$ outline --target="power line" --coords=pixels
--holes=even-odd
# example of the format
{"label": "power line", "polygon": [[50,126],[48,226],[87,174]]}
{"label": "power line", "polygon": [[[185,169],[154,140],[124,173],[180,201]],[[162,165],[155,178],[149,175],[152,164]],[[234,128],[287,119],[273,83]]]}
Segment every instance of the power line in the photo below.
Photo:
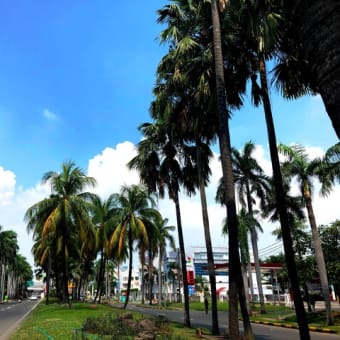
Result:
{"label": "power line", "polygon": [[277,254],[280,252],[282,252],[282,242],[277,242],[273,244],[259,250],[259,256],[262,257],[268,257],[268,256]]}

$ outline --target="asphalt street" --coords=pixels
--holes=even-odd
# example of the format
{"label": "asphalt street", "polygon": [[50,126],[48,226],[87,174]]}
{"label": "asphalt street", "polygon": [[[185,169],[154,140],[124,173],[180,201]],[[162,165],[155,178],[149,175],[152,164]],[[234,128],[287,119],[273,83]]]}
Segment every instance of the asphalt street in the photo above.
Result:
{"label": "asphalt street", "polygon": [[[0,340],[8,340],[12,332],[18,327],[21,322],[40,301],[23,300],[22,302],[13,301],[6,304],[0,304]],[[298,330],[258,324],[252,324],[256,340],[296,340],[300,340]],[[171,321],[182,323],[184,322],[184,312],[181,310],[171,310],[143,308],[141,305],[128,304],[128,309],[140,312],[144,314],[158,316],[163,315]],[[211,324],[211,316],[210,311],[207,316],[204,311],[190,311],[191,326],[194,328],[204,327],[209,328]],[[312,340],[340,340],[340,336],[335,334],[329,334],[317,332],[310,332]],[[221,331],[221,335],[227,328],[228,316],[226,312],[219,312],[219,324]],[[113,306],[118,307],[123,305],[117,304]],[[240,321],[240,328],[242,331],[242,324]]]}
{"label": "asphalt street", "polygon": [[9,339],[10,335],[20,323],[30,312],[39,302],[41,300],[30,301],[32,300],[24,300],[22,301],[9,301],[8,303],[4,303],[0,304],[0,340],[5,340]]}
{"label": "asphalt street", "polygon": [[[254,334],[256,340],[271,340],[269,339],[278,340],[298,340],[300,339],[298,330],[259,324],[252,324]],[[145,308],[139,305],[128,305],[128,309],[151,315],[163,315],[172,321],[183,323],[184,321],[184,312],[176,310],[161,310]],[[211,314],[206,315],[204,311],[190,311],[191,327],[195,328],[202,327],[211,327]],[[329,334],[317,332],[310,332],[311,338],[313,340],[339,340],[340,336],[335,334]],[[226,312],[219,312],[219,326],[221,330],[221,335],[227,328],[228,316]],[[242,324],[240,321],[240,328],[242,331]]]}

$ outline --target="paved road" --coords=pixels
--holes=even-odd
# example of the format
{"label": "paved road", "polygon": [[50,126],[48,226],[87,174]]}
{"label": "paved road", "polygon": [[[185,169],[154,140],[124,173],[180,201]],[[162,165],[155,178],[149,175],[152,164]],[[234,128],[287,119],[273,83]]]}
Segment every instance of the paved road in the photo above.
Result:
{"label": "paved road", "polygon": [[[7,304],[0,304],[0,340],[8,340],[10,335],[18,325],[39,302],[40,301],[33,301],[25,300],[19,303],[17,302],[10,302]],[[299,334],[297,330],[275,327],[264,325],[252,324],[256,340],[288,340],[299,340]],[[128,305],[128,309],[134,310],[145,314],[154,315],[165,315],[169,320],[183,323],[184,319],[183,311],[169,310],[161,310],[145,308],[138,305]],[[211,324],[211,314],[206,315],[204,312],[196,311],[190,311],[191,323],[192,327],[209,327]],[[311,340],[340,340],[340,335],[311,332]],[[223,313],[219,312],[219,326],[223,332],[227,327],[227,313]],[[242,330],[242,323],[239,324]]]}
{"label": "paved road", "polygon": [[[252,325],[256,340],[267,340],[271,339],[280,340],[300,340],[298,330],[264,325],[256,324],[252,324]],[[183,311],[169,310],[160,310],[144,308],[138,305],[128,305],[128,309],[129,309],[141,312],[145,314],[154,315],[164,315],[171,321],[184,323],[184,318]],[[191,327],[209,327],[211,324],[211,315],[207,315],[203,312],[197,311],[190,311]],[[312,340],[340,340],[340,336],[335,334],[330,334],[315,332],[310,332]],[[228,318],[227,313],[219,312],[219,325],[222,331],[222,332],[227,329],[227,322]],[[240,327],[242,330],[242,323],[240,323]]]}
{"label": "paved road", "polygon": [[0,340],[8,340],[10,335],[18,325],[39,302],[39,300],[36,301],[24,300],[20,302],[16,301],[11,301],[5,304],[0,304]]}

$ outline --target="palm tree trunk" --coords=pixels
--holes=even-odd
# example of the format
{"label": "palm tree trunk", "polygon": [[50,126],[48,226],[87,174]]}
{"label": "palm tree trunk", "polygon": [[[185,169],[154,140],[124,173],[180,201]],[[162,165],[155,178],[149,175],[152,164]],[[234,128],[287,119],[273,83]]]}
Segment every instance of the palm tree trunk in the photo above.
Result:
{"label": "palm tree trunk", "polygon": [[213,27],[215,75],[216,79],[216,95],[218,119],[218,133],[221,157],[223,178],[225,190],[225,202],[227,209],[228,222],[229,266],[229,336],[233,339],[238,339],[240,336],[238,320],[238,292],[239,296],[244,328],[244,335],[246,339],[254,339],[247,309],[238,248],[238,228],[232,168],[230,138],[228,116],[226,109],[226,100],[222,49],[221,38],[220,18],[216,0],[211,1],[211,12]]}
{"label": "palm tree trunk", "polygon": [[[254,287],[252,275],[252,271],[250,258],[248,259],[247,268],[249,280],[249,284],[251,299],[251,301],[253,301],[254,293]],[[250,314],[251,316],[251,313]]]}
{"label": "palm tree trunk", "polygon": [[338,0],[300,0],[293,19],[296,28],[299,36],[298,39],[301,43],[301,47],[303,52],[303,58],[308,62],[311,79],[315,80],[316,85],[325,105],[326,110],[330,118],[338,138],[340,138],[340,48],[339,44],[340,38],[340,8]]}
{"label": "palm tree trunk", "polygon": [[265,306],[263,290],[262,284],[261,273],[259,258],[259,254],[257,240],[257,235],[255,230],[252,226],[251,233],[251,240],[253,252],[255,267],[256,279],[258,288],[261,312],[261,314],[262,314],[266,313]]}
{"label": "palm tree trunk", "polygon": [[178,233],[179,245],[181,261],[182,278],[183,282],[184,300],[184,307],[185,311],[184,320],[184,325],[187,327],[191,327],[190,324],[190,313],[188,289],[187,271],[186,266],[186,260],[184,242],[182,226],[181,215],[180,207],[178,197],[178,193],[175,193],[174,202],[175,202],[176,212],[177,227]]}
{"label": "palm tree trunk", "polygon": [[[257,234],[254,226],[251,226],[250,234],[253,252],[255,267],[256,278],[259,296],[261,313],[262,314],[266,313],[264,299],[262,283],[261,276],[261,272],[259,260],[259,256],[257,240]],[[248,211],[251,216],[253,216],[252,200],[249,187],[248,185],[246,189],[247,191],[247,201]]]}
{"label": "palm tree trunk", "polygon": [[143,305],[145,302],[145,280],[144,275],[145,277],[144,272],[145,262],[145,258],[144,253],[141,257],[141,261],[142,275],[142,285],[141,289],[142,295],[142,301],[141,301]]}
{"label": "palm tree trunk", "polygon": [[46,305],[50,304],[49,303],[50,288],[51,270],[51,255],[49,252],[47,262],[47,267],[46,284]]}
{"label": "palm tree trunk", "polygon": [[1,289],[0,297],[0,301],[3,301],[4,297],[5,278],[6,266],[4,260],[1,265],[1,274],[0,291]]}
{"label": "palm tree trunk", "polygon": [[326,268],[321,242],[318,231],[312,204],[311,195],[309,187],[307,187],[304,194],[308,216],[311,228],[314,248],[315,252],[315,256],[319,272],[320,282],[325,304],[326,313],[327,325],[332,325],[333,321],[330,298],[329,292],[329,288]]}
{"label": "palm tree trunk", "polygon": [[278,209],[282,233],[282,237],[285,253],[287,268],[294,296],[294,302],[300,334],[300,338],[306,340],[310,339],[309,329],[300,289],[296,266],[295,257],[291,236],[291,231],[285,200],[282,177],[278,155],[276,137],[270,102],[269,98],[267,80],[265,63],[263,55],[259,55],[259,63],[261,86],[262,94],[269,144],[272,165],[277,207]]}
{"label": "palm tree trunk", "polygon": [[203,222],[205,239],[207,252],[208,269],[210,285],[211,289],[211,300],[212,308],[211,306],[212,316],[212,335],[219,335],[218,313],[217,306],[216,281],[213,253],[211,238],[209,221],[205,188],[204,181],[202,174],[201,154],[200,141],[196,141],[196,154],[198,177],[200,194],[202,211]]}
{"label": "palm tree trunk", "polygon": [[162,289],[163,291],[162,282],[162,262],[163,254],[160,247],[159,251],[158,268],[158,281],[159,279],[158,286],[158,300],[160,307],[162,304]]}
{"label": "palm tree trunk", "polygon": [[247,273],[247,263],[245,263],[241,261],[241,265],[243,281],[244,286],[245,290],[247,306],[248,314],[251,315],[251,311],[249,295],[249,287]]}
{"label": "palm tree trunk", "polygon": [[149,247],[148,252],[148,291],[149,301],[149,305],[152,305],[152,293],[153,287],[152,283],[153,279],[153,263],[152,252]]}
{"label": "palm tree trunk", "polygon": [[126,309],[129,299],[131,287],[132,272],[133,258],[133,240],[130,229],[129,232],[129,262],[128,279],[128,283],[127,288],[126,297],[123,308]]}
{"label": "palm tree trunk", "polygon": [[97,278],[98,283],[96,295],[94,301],[94,302],[98,301],[100,303],[102,293],[104,278],[105,266],[104,253],[104,249],[101,249],[100,264],[100,265]]}
{"label": "palm tree trunk", "polygon": [[63,278],[63,297],[64,303],[67,303],[70,309],[71,307],[71,302],[69,298],[68,285],[68,265],[66,255],[66,234],[65,227],[62,232],[63,233],[62,246],[62,258]]}
{"label": "palm tree trunk", "polygon": [[104,289],[104,282],[106,287],[107,287],[106,274],[106,269],[107,259],[105,254],[104,252],[103,259],[102,277],[101,282],[100,293],[98,301],[100,304],[101,300],[102,295],[103,297]]}

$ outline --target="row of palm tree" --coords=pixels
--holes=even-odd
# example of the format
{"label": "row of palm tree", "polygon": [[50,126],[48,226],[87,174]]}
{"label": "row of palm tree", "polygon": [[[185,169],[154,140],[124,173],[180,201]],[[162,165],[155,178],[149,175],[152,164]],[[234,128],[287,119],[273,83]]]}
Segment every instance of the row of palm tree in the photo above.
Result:
{"label": "row of palm tree", "polygon": [[[175,204],[184,291],[185,325],[190,326],[189,304],[184,243],[179,194],[182,189],[190,195],[200,190],[211,282],[214,276],[208,215],[205,209],[204,187],[209,181],[209,147],[219,139],[224,190],[222,200],[226,208],[228,228],[230,273],[229,290],[230,303],[229,324],[230,337],[239,338],[238,313],[238,299],[240,303],[246,339],[254,338],[249,320],[239,254],[239,226],[235,201],[234,178],[231,143],[228,121],[230,113],[242,107],[247,81],[251,81],[253,104],[263,104],[265,115],[273,172],[273,194],[276,213],[280,220],[288,270],[293,292],[301,338],[310,338],[297,275],[291,233],[291,225],[286,186],[281,170],[270,101],[266,63],[276,57],[279,61],[275,68],[276,85],[289,97],[294,97],[310,92],[320,92],[336,129],[336,98],[327,84],[336,82],[338,65],[333,62],[322,66],[309,47],[315,44],[324,60],[335,47],[328,49],[317,39],[319,32],[318,28],[330,19],[334,26],[339,13],[334,0],[327,6],[322,7],[321,1],[313,0],[313,7],[321,6],[319,13],[325,20],[320,22],[315,15],[308,17],[304,12],[307,1],[298,1],[294,6],[282,1],[205,1],[175,0],[158,11],[158,21],[166,26],[160,35],[162,42],[169,44],[169,50],[158,65],[156,85],[154,89],[155,100],[151,104],[150,113],[154,122],[142,124],[140,128],[144,138],[138,145],[138,156],[129,163],[129,167],[138,169],[142,180],[148,191],[148,197],[137,202],[147,202],[152,205],[150,194],[157,193],[161,198],[167,193]],[[66,258],[81,258],[85,267],[96,248],[94,228],[91,228],[90,194],[80,192],[79,182],[72,182],[74,196],[80,196],[82,209],[71,212],[73,206],[67,193],[70,188],[60,178],[51,196],[45,203],[52,208],[48,215],[43,206],[28,212],[29,229],[35,232],[35,238],[40,244],[38,253],[54,265],[62,273],[64,298],[67,297],[67,283],[70,268],[67,264]],[[147,232],[150,216],[145,219],[130,219],[127,212],[132,208],[125,205],[125,199],[118,199],[119,220],[107,243],[121,260],[127,253],[131,266],[133,246],[136,237],[147,243],[149,254],[154,252]],[[213,334],[219,333],[217,319],[213,313]],[[102,244],[101,249],[103,264],[107,255]],[[298,71],[291,72],[294,60]],[[301,44],[301,38],[309,40],[309,44]],[[88,214],[82,223],[82,212]],[[60,176],[54,175],[49,178],[53,181]],[[76,250],[71,248],[71,244],[77,244]],[[136,211],[148,208],[142,205]],[[120,194],[128,196],[128,190]],[[333,33],[332,39],[337,37],[337,33]],[[248,213],[253,204],[248,205]]]}
{"label": "row of palm tree", "polygon": [[[331,189],[339,175],[339,164],[337,164],[339,155],[339,143],[332,147],[327,151],[323,159],[317,158],[310,161],[304,148],[298,145],[288,146],[281,144],[279,146],[280,153],[287,157],[281,166],[288,188],[294,178],[297,182],[300,190],[300,197],[285,196],[288,198],[287,205],[290,211],[290,219],[293,230],[296,229],[297,220],[300,225],[304,219],[304,215],[301,210],[304,206],[307,212],[309,223],[312,231],[313,241],[313,246],[322,288],[322,292],[325,297],[325,305],[327,313],[327,322],[332,324],[332,316],[328,290],[328,285],[326,268],[323,256],[323,252],[314,214],[312,201],[313,187],[313,177],[318,178],[321,183],[321,188],[320,193],[324,196],[330,193]],[[234,170],[234,177],[240,203],[243,208],[247,207],[248,218],[242,210],[239,215],[240,223],[240,233],[245,221],[250,232],[255,264],[255,271],[257,276],[261,306],[261,311],[264,312],[263,295],[261,291],[261,286],[259,266],[256,263],[259,263],[257,246],[257,234],[255,228],[258,224],[252,207],[255,202],[254,196],[261,200],[262,216],[267,217],[272,214],[272,220],[277,220],[276,212],[273,213],[272,198],[272,180],[267,176],[263,172],[256,160],[252,156],[255,147],[253,143],[247,142],[241,154],[237,149],[232,149]],[[223,187],[221,182],[217,192],[217,200],[221,202]],[[333,159],[331,162],[329,154],[333,155]],[[245,202],[245,196],[248,198]],[[282,231],[280,235],[282,238]]]}
{"label": "row of palm tree", "polygon": [[0,226],[0,301],[3,301],[5,294],[9,298],[24,296],[25,284],[28,281],[32,279],[32,271],[31,267],[25,258],[18,252],[19,248],[18,244],[17,235],[13,230],[3,230],[3,226]]}
{"label": "row of palm tree", "polygon": [[170,228],[155,207],[155,200],[143,187],[135,185],[129,186],[123,186],[120,193],[110,195],[105,201],[95,194],[84,190],[95,184],[94,178],[86,176],[84,172],[72,162],[67,162],[62,165],[62,172],[48,172],[43,177],[43,182],[51,185],[51,196],[38,202],[28,209],[25,215],[28,231],[33,233],[34,244],[33,251],[36,264],[42,267],[47,274],[47,304],[49,297],[49,285],[51,276],[53,276],[58,296],[71,307],[68,288],[70,279],[76,284],[77,297],[87,286],[90,275],[93,274],[93,263],[99,256],[99,268],[97,276],[97,293],[94,300],[99,300],[103,292],[104,277],[108,260],[114,260],[117,265],[129,258],[129,276],[125,308],[128,302],[130,290],[134,246],[138,239],[138,246],[147,248],[157,241],[158,250],[163,254],[168,239],[173,246],[173,238],[169,232]]}
{"label": "row of palm tree", "polygon": [[[279,62],[275,68],[275,76],[277,87],[283,90],[283,94],[288,97],[296,97],[309,92],[319,92],[324,100],[335,129],[337,114],[334,109],[337,105],[335,97],[325,83],[325,74],[335,80],[334,71],[339,72],[337,64],[320,65],[320,59],[315,60],[315,55],[310,47],[316,44],[324,59],[330,54],[316,38],[321,24],[324,34],[328,27],[323,22],[328,22],[334,26],[339,13],[334,0],[329,6],[323,6],[321,1],[314,1],[312,7],[317,9],[324,21],[317,20],[316,15],[308,17],[303,12],[308,6],[306,1],[299,1],[293,5],[280,1],[202,1],[176,0],[159,10],[159,22],[167,25],[160,35],[162,41],[168,43],[169,51],[160,62],[157,72],[158,78],[154,91],[156,99],[151,106],[151,115],[155,122],[154,126],[166,136],[166,141],[158,135],[157,140],[164,144],[182,146],[186,143],[192,145],[203,141],[208,145],[218,137],[220,147],[223,181],[225,188],[223,201],[227,208],[230,262],[230,295],[229,332],[233,338],[239,338],[237,304],[237,293],[239,296],[246,337],[253,338],[246,309],[238,249],[238,226],[235,201],[228,113],[242,106],[242,96],[245,92],[247,79],[251,81],[254,104],[263,104],[267,126],[270,153],[272,161],[274,194],[282,229],[282,234],[288,270],[294,295],[294,302],[298,317],[300,336],[305,339],[310,339],[307,322],[299,287],[291,235],[285,187],[282,177],[269,95],[266,62],[276,57]],[[301,37],[309,41],[309,44],[301,43]],[[292,70],[291,65],[295,65],[298,71]],[[337,37],[337,33],[333,33],[332,39]],[[260,83],[256,83],[258,74]],[[314,76],[312,83],[310,73]]]}

